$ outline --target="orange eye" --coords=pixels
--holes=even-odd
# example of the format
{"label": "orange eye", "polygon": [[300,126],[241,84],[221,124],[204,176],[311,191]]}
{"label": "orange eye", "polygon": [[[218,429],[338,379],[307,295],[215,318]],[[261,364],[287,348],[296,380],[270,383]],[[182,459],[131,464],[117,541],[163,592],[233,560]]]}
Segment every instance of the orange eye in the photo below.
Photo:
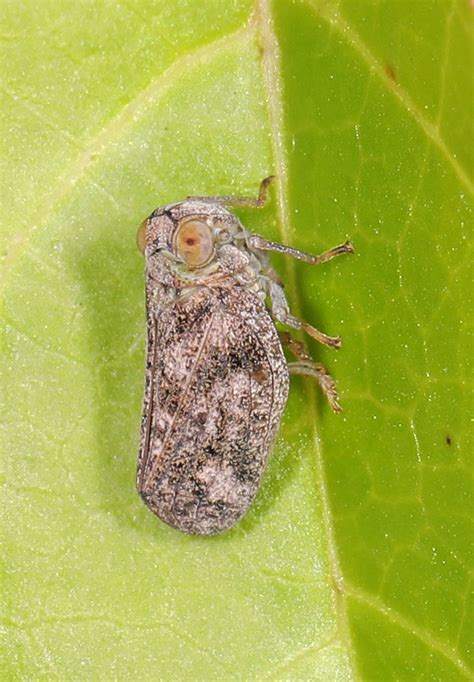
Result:
{"label": "orange eye", "polygon": [[136,239],[137,245],[141,253],[144,254],[145,249],[147,245],[146,242],[146,231],[147,223],[148,219],[145,219],[140,225],[138,229]]}
{"label": "orange eye", "polygon": [[175,247],[178,254],[186,263],[191,268],[200,268],[207,264],[211,259],[214,253],[214,245],[211,231],[205,222],[196,218],[190,218],[181,223],[175,235]]}

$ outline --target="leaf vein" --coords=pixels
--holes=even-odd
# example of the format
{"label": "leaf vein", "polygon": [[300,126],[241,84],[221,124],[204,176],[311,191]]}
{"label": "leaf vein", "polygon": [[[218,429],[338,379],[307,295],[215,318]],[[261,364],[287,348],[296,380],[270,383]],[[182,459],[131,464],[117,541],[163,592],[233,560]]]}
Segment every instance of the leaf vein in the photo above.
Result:
{"label": "leaf vein", "polygon": [[415,622],[383,603],[378,597],[365,593],[357,587],[351,587],[346,584],[346,591],[348,596],[381,614],[391,622],[410,634],[414,635],[418,639],[429,649],[441,655],[448,660],[463,674],[471,681],[474,673],[469,667],[461,658],[457,652],[439,640],[423,628],[419,627]]}
{"label": "leaf vein", "polygon": [[333,6],[329,9],[323,4],[316,9],[314,2],[310,0],[308,6],[316,13],[338,31],[340,35],[359,55],[364,61],[372,72],[383,82],[387,89],[402,105],[436,148],[440,151],[452,168],[457,177],[469,193],[474,197],[474,184],[464,167],[457,161],[456,156],[449,148],[440,134],[438,126],[430,122],[422,113],[406,90],[398,84],[392,82],[387,76],[383,67],[360,36]]}

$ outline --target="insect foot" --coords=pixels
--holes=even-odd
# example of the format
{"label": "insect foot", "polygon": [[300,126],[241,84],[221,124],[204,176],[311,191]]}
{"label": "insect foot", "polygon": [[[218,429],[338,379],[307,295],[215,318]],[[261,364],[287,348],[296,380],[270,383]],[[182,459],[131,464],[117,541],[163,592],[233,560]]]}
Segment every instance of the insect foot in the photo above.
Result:
{"label": "insect foot", "polygon": [[[279,252],[312,264],[322,263],[353,249],[349,241],[317,257],[250,233],[225,206],[262,207],[274,176],[262,180],[257,198],[233,196],[194,197],[156,209],[139,228],[136,242],[144,255],[147,320],[147,344],[145,384],[137,474],[137,488],[146,505],[162,520],[175,528],[190,534],[210,535],[224,531],[235,525],[247,511],[258,490],[288,396],[290,373],[308,374],[316,378],[333,409],[340,410],[334,382],[323,366],[312,361],[301,343],[276,330],[274,320],[305,332],[322,343],[338,348],[341,339],[328,336],[292,315],[279,278],[269,263],[269,251]],[[282,347],[282,340],[297,357],[297,362],[287,363]]]}

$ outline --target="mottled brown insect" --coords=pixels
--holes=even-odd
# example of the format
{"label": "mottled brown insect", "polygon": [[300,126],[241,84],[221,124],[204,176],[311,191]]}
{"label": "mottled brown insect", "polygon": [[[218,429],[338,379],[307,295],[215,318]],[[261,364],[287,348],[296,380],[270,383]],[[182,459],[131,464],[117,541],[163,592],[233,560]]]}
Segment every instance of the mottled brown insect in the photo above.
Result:
{"label": "mottled brown insect", "polygon": [[[267,252],[276,251],[313,264],[323,263],[340,254],[353,251],[349,241],[317,257],[249,233],[225,206],[263,206],[272,176],[262,181],[258,198],[236,197],[194,197],[156,209],[139,228],[138,243],[146,260],[147,348],[145,391],[137,475],[137,488],[146,505],[161,519],[173,527],[191,534],[210,535],[229,529],[244,515],[257,492],[288,395],[290,373],[308,374],[316,378],[334,410],[340,411],[334,382],[322,365],[313,362],[302,345],[286,332],[277,332],[273,321],[304,331],[327,346],[340,347],[340,339],[327,336],[291,315],[281,282],[269,263]],[[297,357],[297,362],[287,362],[282,349],[282,342]]]}

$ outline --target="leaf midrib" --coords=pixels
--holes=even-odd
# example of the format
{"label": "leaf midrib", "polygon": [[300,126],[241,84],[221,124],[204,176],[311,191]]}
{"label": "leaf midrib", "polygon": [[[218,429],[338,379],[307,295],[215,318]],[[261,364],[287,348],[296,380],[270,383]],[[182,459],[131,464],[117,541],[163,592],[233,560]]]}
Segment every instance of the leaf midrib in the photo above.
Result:
{"label": "leaf midrib", "polygon": [[[269,0],[256,0],[257,30],[264,48],[262,63],[264,82],[267,89],[267,95],[273,151],[275,160],[279,219],[279,224],[283,242],[292,244],[292,233],[288,203],[289,190],[286,152],[284,140],[284,110],[282,98],[283,88],[280,77],[279,56],[279,46],[274,30]],[[342,578],[336,544],[335,534],[332,521],[322,453],[321,440],[317,429],[316,388],[313,381],[308,381],[308,411],[312,426],[313,443],[316,456],[315,469],[316,483],[318,487],[323,511],[323,524],[328,544],[329,561],[335,585],[341,584]],[[338,595],[333,587],[333,601],[335,605],[337,635],[332,635],[329,641],[333,641],[337,638],[344,643],[351,663],[352,678],[357,678],[345,598],[342,593]],[[296,310],[300,309],[297,291],[295,265],[293,260],[288,259],[287,270]],[[308,649],[304,649],[304,656],[310,651],[316,653],[329,644],[316,642]],[[282,663],[283,669],[287,670],[289,665],[296,659],[293,655],[290,660]]]}

